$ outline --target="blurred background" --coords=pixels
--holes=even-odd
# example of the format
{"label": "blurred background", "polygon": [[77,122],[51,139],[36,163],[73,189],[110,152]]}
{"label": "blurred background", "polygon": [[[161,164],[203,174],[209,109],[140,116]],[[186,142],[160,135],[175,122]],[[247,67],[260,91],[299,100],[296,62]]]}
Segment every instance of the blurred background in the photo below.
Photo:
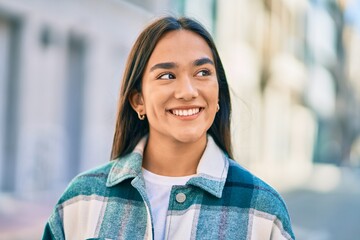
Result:
{"label": "blurred background", "polygon": [[109,161],[114,127],[118,93],[125,62],[131,47],[137,36],[146,25],[157,17],[169,14],[194,17],[204,24],[214,37],[226,71],[232,94],[233,107],[232,122],[233,146],[236,160],[280,191],[288,206],[297,238],[314,240],[357,239],[360,233],[360,0],[132,0],[64,0],[60,1],[38,0],[0,0],[0,240],[40,239],[45,222],[57,200],[71,179],[80,172]]}

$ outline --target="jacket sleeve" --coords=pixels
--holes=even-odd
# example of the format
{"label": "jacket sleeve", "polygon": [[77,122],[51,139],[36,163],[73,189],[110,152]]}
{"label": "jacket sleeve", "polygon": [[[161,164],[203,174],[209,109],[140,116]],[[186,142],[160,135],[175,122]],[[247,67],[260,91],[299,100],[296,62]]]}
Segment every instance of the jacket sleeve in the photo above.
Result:
{"label": "jacket sleeve", "polygon": [[285,203],[281,197],[279,195],[280,202],[283,204],[278,204],[277,211],[275,211],[275,218],[273,221],[271,235],[270,239],[273,240],[295,240],[295,237],[292,228],[291,220]]}
{"label": "jacket sleeve", "polygon": [[46,225],[43,233],[42,240],[54,240],[56,239],[52,232],[50,227],[48,222],[47,224],[46,222]]}
{"label": "jacket sleeve", "polygon": [[57,207],[56,207],[54,211],[48,220],[48,221],[45,226],[42,238],[42,240],[65,240],[62,221],[58,210]]}
{"label": "jacket sleeve", "polygon": [[285,230],[282,222],[281,222],[277,219],[274,220],[270,238],[272,240],[295,240],[295,237],[292,231],[291,227],[286,229]]}

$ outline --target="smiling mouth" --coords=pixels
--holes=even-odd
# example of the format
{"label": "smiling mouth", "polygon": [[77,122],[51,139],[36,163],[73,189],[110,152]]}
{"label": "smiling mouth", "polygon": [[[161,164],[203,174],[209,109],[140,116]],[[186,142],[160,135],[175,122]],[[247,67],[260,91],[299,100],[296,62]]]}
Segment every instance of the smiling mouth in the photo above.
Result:
{"label": "smiling mouth", "polygon": [[190,109],[173,109],[169,110],[170,113],[176,116],[190,116],[195,115],[200,112],[203,108],[192,108]]}

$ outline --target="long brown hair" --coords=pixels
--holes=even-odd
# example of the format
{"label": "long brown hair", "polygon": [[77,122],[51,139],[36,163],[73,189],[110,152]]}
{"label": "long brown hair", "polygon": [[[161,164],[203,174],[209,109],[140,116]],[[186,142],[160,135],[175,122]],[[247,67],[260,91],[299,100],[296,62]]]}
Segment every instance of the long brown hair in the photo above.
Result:
{"label": "long brown hair", "polygon": [[184,17],[177,19],[173,17],[164,17],[154,22],[144,29],[137,39],[129,55],[123,77],[118,105],[116,126],[114,136],[111,155],[111,159],[115,159],[131,152],[142,137],[149,133],[149,125],[147,120],[139,120],[137,114],[132,108],[129,101],[130,94],[134,91],[141,92],[141,84],[144,71],[148,61],[157,43],[165,33],[182,29],[194,32],[203,38],[207,43],[212,51],[216,69],[219,87],[219,100],[220,110],[216,115],[213,123],[208,132],[213,138],[218,146],[232,159],[232,153],[230,127],[231,105],[229,90],[225,72],[214,42],[211,36],[201,24],[190,18]]}

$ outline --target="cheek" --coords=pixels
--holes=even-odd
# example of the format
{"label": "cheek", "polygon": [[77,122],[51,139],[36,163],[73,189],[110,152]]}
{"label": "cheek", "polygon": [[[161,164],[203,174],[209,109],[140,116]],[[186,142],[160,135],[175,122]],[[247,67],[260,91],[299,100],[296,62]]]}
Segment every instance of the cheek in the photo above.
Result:
{"label": "cheek", "polygon": [[208,100],[211,104],[215,102],[215,104],[217,104],[219,96],[219,87],[217,82],[215,82],[207,87],[204,93],[206,94]]}
{"label": "cheek", "polygon": [[144,92],[144,96],[145,108],[148,115],[158,116],[166,114],[165,113],[165,104],[167,99],[168,99],[167,95],[169,95],[165,90],[165,92],[158,88],[154,89],[153,89],[148,88],[146,92]]}

